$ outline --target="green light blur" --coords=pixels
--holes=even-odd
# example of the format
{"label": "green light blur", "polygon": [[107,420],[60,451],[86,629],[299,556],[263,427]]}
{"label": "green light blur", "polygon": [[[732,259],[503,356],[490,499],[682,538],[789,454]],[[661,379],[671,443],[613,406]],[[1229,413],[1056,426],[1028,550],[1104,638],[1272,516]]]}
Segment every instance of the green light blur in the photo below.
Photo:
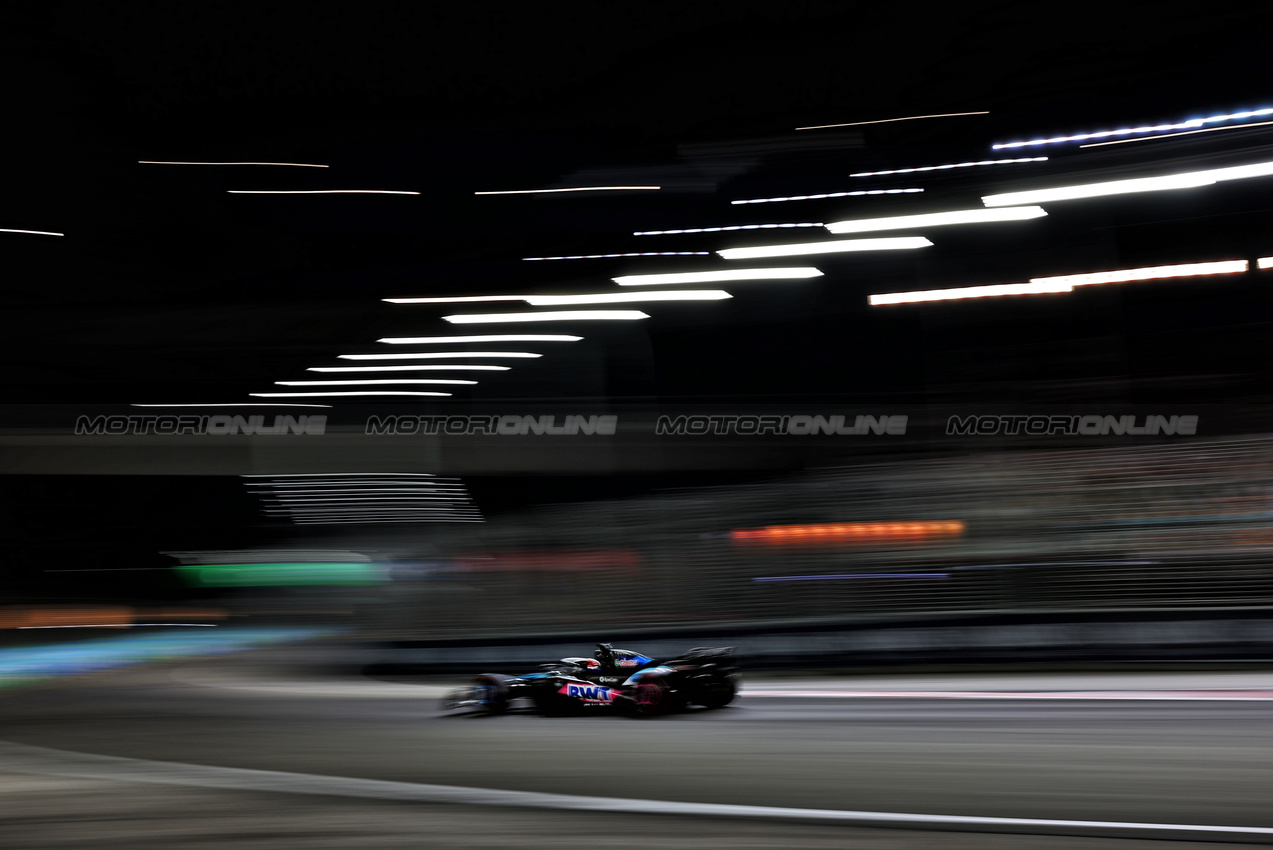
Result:
{"label": "green light blur", "polygon": [[366,562],[293,562],[288,563],[202,564],[182,564],[176,568],[188,585],[201,587],[337,585],[368,585],[385,581],[381,570],[375,564]]}

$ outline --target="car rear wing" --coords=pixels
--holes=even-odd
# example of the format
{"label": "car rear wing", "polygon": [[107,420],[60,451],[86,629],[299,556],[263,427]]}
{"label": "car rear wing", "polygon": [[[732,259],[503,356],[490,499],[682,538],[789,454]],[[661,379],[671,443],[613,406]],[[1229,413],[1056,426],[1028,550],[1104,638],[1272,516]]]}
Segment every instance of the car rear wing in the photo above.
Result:
{"label": "car rear wing", "polygon": [[672,661],[665,663],[672,664],[714,665],[731,668],[735,666],[735,646],[724,646],[722,647],[694,647]]}

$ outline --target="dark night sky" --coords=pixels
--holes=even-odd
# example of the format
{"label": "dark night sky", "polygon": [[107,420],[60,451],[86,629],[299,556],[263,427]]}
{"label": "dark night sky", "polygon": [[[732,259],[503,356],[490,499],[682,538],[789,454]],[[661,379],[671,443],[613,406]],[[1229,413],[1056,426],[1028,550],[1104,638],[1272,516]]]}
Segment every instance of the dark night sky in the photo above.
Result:
{"label": "dark night sky", "polygon": [[[727,267],[717,257],[524,262],[522,256],[699,250],[827,237],[821,230],[633,237],[634,230],[867,217],[980,206],[980,195],[1018,188],[1273,159],[1273,126],[1088,150],[1064,145],[1031,172],[982,170],[851,180],[850,172],[989,158],[993,142],[1273,106],[1273,86],[1260,4],[1163,2],[1110,4],[769,2],[600,4],[47,3],[0,11],[0,67],[5,77],[1,227],[66,232],[65,238],[2,235],[6,404],[121,404],[158,401],[238,402],[346,353],[375,351],[380,336],[460,333],[435,308],[385,305],[383,296],[609,291],[613,274]],[[809,258],[826,276],[796,285],[740,284],[729,302],[648,307],[649,321],[581,330],[586,340],[458,390],[453,402],[625,400],[654,405],[704,400],[1263,402],[1269,391],[1270,275],[1097,288],[1056,299],[1011,299],[879,310],[865,304],[870,292],[1009,282],[1055,273],[1273,255],[1273,177],[1214,189],[1055,205],[1043,221],[948,231],[917,255]],[[60,523],[58,508],[76,493],[86,548],[105,538],[144,549],[222,539],[218,530],[252,523],[235,497],[172,482],[136,481],[100,493],[88,484],[8,478],[3,539],[29,563]],[[660,193],[478,197],[474,191],[597,183],[664,184]],[[888,186],[924,186],[925,194],[734,206],[729,200]],[[406,188],[421,196],[260,196],[227,194],[229,188]],[[147,166],[137,160],[257,160],[328,163],[331,169]],[[794,127],[981,109],[991,114],[795,133]],[[91,508],[122,486],[151,508],[144,521]],[[222,507],[210,529],[182,525],[193,492]]]}

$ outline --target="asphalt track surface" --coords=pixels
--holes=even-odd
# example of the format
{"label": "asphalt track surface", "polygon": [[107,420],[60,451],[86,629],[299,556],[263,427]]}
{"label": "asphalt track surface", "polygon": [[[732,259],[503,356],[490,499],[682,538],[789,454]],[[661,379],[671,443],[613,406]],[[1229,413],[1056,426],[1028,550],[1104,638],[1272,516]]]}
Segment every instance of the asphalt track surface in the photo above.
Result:
{"label": "asphalt track surface", "polygon": [[[237,658],[100,673],[8,691],[0,697],[0,739],[0,772],[0,839],[5,846],[194,846],[557,846],[606,836],[608,846],[1104,847],[1236,841],[1273,843],[1273,673],[1222,677],[1064,677],[756,682],[729,708],[644,720],[608,715],[554,718],[515,713],[500,717],[447,716],[438,711],[437,687],[363,680],[299,680]],[[480,792],[411,797],[419,786],[500,790],[542,795],[698,804],[673,817],[667,811],[524,808],[518,801],[483,799]],[[777,808],[970,818],[974,821],[821,822],[765,815]],[[1126,828],[1127,823],[1228,828],[1228,832]],[[234,769],[207,780],[209,766]]]}

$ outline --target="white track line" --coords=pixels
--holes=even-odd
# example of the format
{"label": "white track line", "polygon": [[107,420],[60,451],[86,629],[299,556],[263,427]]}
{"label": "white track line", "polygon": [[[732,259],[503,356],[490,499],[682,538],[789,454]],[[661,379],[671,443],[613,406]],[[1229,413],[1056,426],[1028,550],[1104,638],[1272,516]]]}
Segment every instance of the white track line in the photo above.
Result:
{"label": "white track line", "polygon": [[1273,699],[1273,690],[1238,689],[1226,690],[1114,691],[997,692],[993,691],[848,691],[816,690],[769,690],[745,689],[741,695],[751,698],[837,698],[841,699],[868,698],[1011,700],[1133,700],[1182,701],[1263,701]]}
{"label": "white track line", "polygon": [[292,793],[467,805],[486,805],[639,814],[761,818],[874,826],[959,829],[970,831],[1071,834],[1111,834],[1222,835],[1266,839],[1273,836],[1273,828],[1232,826],[941,815],[699,803],[569,795],[501,790],[186,764],[77,753],[0,741],[4,769],[19,772],[71,777],[276,793]]}
{"label": "white track line", "polygon": [[[1273,689],[1244,687],[1179,689],[1010,691],[888,690],[862,689],[783,688],[744,683],[740,696],[751,698],[876,699],[1057,700],[1216,701],[1263,701],[1273,699]],[[326,680],[255,679],[241,676],[228,676],[207,670],[200,665],[188,665],[168,673],[170,678],[181,683],[218,689],[301,697],[438,699],[465,685],[408,684],[365,680],[330,679]]]}

